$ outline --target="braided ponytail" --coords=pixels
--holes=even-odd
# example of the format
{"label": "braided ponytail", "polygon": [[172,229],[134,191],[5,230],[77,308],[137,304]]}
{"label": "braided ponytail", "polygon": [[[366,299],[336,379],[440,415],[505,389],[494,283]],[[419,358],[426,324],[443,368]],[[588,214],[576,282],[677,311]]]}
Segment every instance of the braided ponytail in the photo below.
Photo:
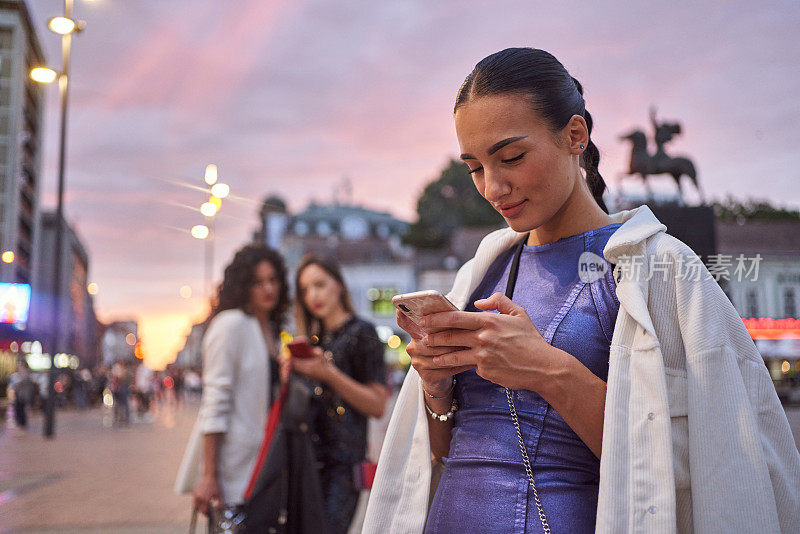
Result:
{"label": "braided ponytail", "polygon": [[[607,187],[606,184],[599,171],[599,164],[600,156],[598,148],[591,139],[591,135],[593,127],[593,120],[591,115],[584,105],[583,114],[588,129],[589,139],[585,150],[581,156],[580,161],[581,167],[585,170],[587,183],[593,196],[600,207],[604,212],[609,213],[602,196]],[[571,78],[583,100],[583,88],[579,81],[572,76]]]}

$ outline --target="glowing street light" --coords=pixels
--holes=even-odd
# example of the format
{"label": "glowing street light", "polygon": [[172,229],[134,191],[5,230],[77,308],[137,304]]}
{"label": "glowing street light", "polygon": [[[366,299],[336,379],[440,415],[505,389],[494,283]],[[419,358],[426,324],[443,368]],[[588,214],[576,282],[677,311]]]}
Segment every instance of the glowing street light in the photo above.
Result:
{"label": "glowing street light", "polygon": [[37,67],[30,70],[30,75],[31,79],[39,83],[44,83],[48,84],[53,82],[57,78],[58,74],[55,70],[48,67]]}
{"label": "glowing street light", "polygon": [[191,234],[194,238],[203,240],[209,236],[209,228],[204,225],[195,225],[191,230]]}
{"label": "glowing street light", "polygon": [[217,182],[218,176],[217,166],[214,164],[210,164],[206,166],[204,179],[209,186],[213,185]]}
{"label": "glowing street light", "polygon": [[70,18],[63,16],[57,16],[52,18],[48,22],[49,29],[55,33],[62,35],[66,35],[71,33],[80,27],[75,21]]}
{"label": "glowing street light", "polygon": [[3,262],[9,264],[14,262],[15,256],[14,252],[9,250],[10,251],[7,251],[3,252],[1,257]]}
{"label": "glowing street light", "polygon": [[211,194],[216,197],[223,199],[227,197],[230,191],[230,187],[226,184],[222,183],[217,183],[211,187]]}
{"label": "glowing street light", "polygon": [[218,212],[219,206],[215,203],[209,202],[205,202],[207,203],[202,204],[200,210],[203,215],[207,217],[212,217]]}

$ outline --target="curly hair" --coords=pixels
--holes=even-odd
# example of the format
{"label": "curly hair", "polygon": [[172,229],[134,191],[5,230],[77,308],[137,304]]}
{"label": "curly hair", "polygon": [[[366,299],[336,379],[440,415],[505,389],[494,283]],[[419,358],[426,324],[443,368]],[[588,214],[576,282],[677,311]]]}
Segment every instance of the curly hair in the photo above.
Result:
{"label": "curly hair", "polygon": [[270,316],[271,323],[276,332],[283,328],[290,303],[286,269],[282,256],[276,251],[263,244],[258,243],[246,245],[236,252],[232,261],[225,269],[223,280],[212,303],[212,310],[209,316],[208,321],[221,312],[230,309],[240,309],[246,313],[253,313],[249,309],[250,291],[255,279],[255,271],[258,264],[264,261],[269,262],[275,270],[275,274],[280,284],[278,301]]}

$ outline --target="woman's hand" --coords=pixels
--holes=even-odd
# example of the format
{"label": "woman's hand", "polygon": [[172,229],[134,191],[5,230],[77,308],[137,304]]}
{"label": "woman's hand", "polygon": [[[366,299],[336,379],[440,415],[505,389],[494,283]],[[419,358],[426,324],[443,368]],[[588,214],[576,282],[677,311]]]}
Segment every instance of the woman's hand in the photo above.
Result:
{"label": "woman's hand", "polygon": [[426,316],[420,323],[422,330],[431,332],[421,340],[425,353],[435,355],[425,361],[429,373],[445,373],[454,368],[460,369],[474,367],[480,376],[496,384],[513,389],[527,389],[539,392],[548,382],[547,377],[563,363],[563,354],[546,342],[523,309],[501,293],[495,293],[489,298],[476,301],[474,306],[485,311],[496,310],[500,313],[445,312]]}
{"label": "woman's hand", "polygon": [[212,507],[218,506],[221,502],[221,492],[218,480],[214,475],[204,475],[200,480],[193,493],[194,505],[201,513],[208,515],[209,511]]}
{"label": "woman's hand", "polygon": [[291,369],[302,375],[319,382],[325,383],[329,382],[335,369],[334,365],[324,354],[320,347],[313,347],[313,356],[308,358],[300,358],[294,357],[290,358]]}
{"label": "woman's hand", "polygon": [[438,397],[446,395],[452,383],[452,376],[461,372],[475,367],[474,365],[452,366],[434,366],[433,361],[434,357],[451,352],[456,349],[450,348],[443,349],[427,347],[419,342],[427,334],[404,314],[397,311],[397,324],[410,335],[412,339],[406,349],[411,359],[411,364],[419,374],[425,390],[430,394]]}
{"label": "woman's hand", "polygon": [[285,357],[281,356],[279,359],[279,375],[280,381],[283,385],[288,381],[292,368],[291,361],[290,357]]}

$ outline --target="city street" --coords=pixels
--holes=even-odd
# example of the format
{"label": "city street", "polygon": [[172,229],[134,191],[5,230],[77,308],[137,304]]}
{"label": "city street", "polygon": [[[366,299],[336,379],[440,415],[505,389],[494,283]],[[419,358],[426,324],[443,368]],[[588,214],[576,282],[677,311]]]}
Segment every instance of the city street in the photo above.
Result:
{"label": "city street", "polygon": [[81,412],[71,410],[58,412],[56,440],[46,442],[41,435],[42,417],[34,415],[27,434],[10,428],[0,429],[0,532],[33,532],[174,533],[187,533],[191,512],[191,498],[173,494],[172,487],[178,466],[196,414],[196,404],[162,410],[152,423],[134,423],[126,428],[106,428],[102,422],[107,411],[97,409]]}
{"label": "city street", "polygon": [[[196,405],[185,405],[181,408],[164,410],[150,423],[135,423],[126,428],[107,428],[103,426],[104,410],[96,409],[84,412],[68,411],[58,413],[58,435],[55,441],[46,441],[40,436],[41,416],[34,417],[32,427],[26,434],[13,429],[3,429],[0,433],[0,532],[76,533],[81,532],[120,534],[137,533],[185,533],[188,529],[191,503],[189,497],[174,495],[172,486],[177,468],[196,413]],[[796,441],[800,445],[800,408],[790,408],[787,413]]]}

